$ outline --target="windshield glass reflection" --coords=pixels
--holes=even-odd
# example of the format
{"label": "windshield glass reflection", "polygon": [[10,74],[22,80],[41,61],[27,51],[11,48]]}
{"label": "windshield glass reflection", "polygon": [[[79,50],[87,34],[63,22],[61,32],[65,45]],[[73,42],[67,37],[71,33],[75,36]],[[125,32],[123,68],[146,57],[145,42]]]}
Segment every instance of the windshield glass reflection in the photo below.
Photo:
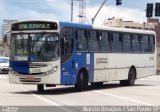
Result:
{"label": "windshield glass reflection", "polygon": [[59,38],[57,33],[41,33],[37,34],[16,34],[12,35],[11,44],[11,58],[12,60],[23,61],[50,61],[58,59],[59,55]]}

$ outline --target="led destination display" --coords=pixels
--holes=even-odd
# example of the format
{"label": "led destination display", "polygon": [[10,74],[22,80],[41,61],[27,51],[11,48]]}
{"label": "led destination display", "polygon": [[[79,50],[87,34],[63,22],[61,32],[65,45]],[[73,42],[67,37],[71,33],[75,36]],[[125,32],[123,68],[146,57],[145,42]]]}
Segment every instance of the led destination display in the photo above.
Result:
{"label": "led destination display", "polygon": [[57,23],[53,22],[23,22],[19,23],[16,23],[12,25],[12,31],[16,31],[31,30],[57,30],[58,28]]}

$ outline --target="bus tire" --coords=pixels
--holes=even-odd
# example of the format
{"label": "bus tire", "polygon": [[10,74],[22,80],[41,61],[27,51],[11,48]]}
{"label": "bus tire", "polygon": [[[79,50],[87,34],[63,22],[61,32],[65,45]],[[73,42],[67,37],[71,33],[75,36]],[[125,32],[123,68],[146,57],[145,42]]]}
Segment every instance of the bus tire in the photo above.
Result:
{"label": "bus tire", "polygon": [[128,86],[133,86],[135,82],[136,78],[136,72],[134,68],[131,68],[129,72],[128,79]]}
{"label": "bus tire", "polygon": [[90,84],[93,86],[96,87],[101,87],[103,84],[103,82],[94,82]]}
{"label": "bus tire", "polygon": [[83,71],[80,71],[78,75],[77,81],[77,85],[76,83],[75,86],[76,90],[80,92],[86,89],[87,89],[88,85],[88,80],[87,75],[85,78],[85,75]]}
{"label": "bus tire", "polygon": [[42,84],[38,84],[37,87],[37,91],[39,92],[43,92],[44,90],[44,85]]}
{"label": "bus tire", "polygon": [[126,80],[120,80],[120,84],[124,86],[133,86],[135,82],[136,76],[136,72],[134,68],[130,68],[128,75],[128,79]]}

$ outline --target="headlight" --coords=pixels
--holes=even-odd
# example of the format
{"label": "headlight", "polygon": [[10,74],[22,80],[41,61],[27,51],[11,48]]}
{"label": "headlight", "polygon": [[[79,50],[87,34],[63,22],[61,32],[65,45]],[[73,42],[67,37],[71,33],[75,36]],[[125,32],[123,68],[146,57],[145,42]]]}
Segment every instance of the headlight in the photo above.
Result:
{"label": "headlight", "polygon": [[9,70],[11,74],[16,75],[18,74],[14,71],[14,70],[10,68]]}
{"label": "headlight", "polygon": [[43,73],[43,75],[47,75],[55,73],[58,69],[58,65],[54,67],[48,71]]}

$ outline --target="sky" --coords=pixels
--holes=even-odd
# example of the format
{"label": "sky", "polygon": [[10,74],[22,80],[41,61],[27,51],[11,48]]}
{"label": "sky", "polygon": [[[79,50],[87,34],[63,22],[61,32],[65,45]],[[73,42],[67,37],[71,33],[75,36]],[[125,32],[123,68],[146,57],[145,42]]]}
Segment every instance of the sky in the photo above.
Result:
{"label": "sky", "polygon": [[[0,38],[2,34],[1,28],[2,29],[1,25],[2,27],[3,20],[9,19],[10,20],[54,20],[67,21],[71,21],[71,0],[0,0]],[[160,0],[122,0],[122,5],[118,6],[116,6],[116,0],[107,0],[107,1],[104,5],[94,21],[96,25],[102,25],[105,19],[112,18],[112,17],[119,18],[123,18],[123,20],[129,21],[133,21],[137,22],[142,23],[146,21],[145,12],[147,3],[155,3],[160,2]],[[104,0],[86,0],[86,19],[87,19],[90,24],[91,20],[95,15]],[[74,4],[73,21],[75,22],[79,22],[79,17],[78,19],[79,11],[79,4],[78,0],[74,0]]]}

